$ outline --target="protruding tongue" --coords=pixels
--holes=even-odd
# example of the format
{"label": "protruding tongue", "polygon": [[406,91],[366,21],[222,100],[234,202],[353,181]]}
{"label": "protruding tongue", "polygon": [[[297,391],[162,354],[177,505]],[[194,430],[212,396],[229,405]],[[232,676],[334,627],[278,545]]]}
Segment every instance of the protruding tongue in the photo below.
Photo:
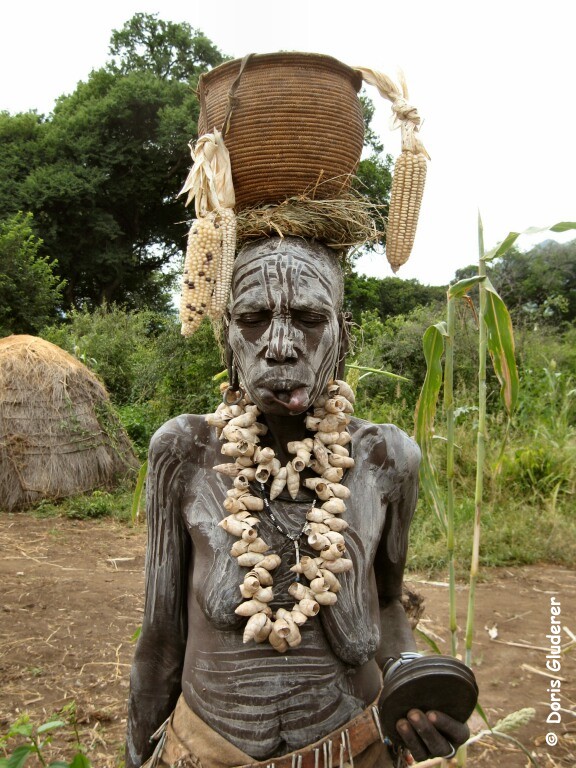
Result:
{"label": "protruding tongue", "polygon": [[308,396],[306,387],[299,387],[292,390],[278,390],[274,392],[275,399],[279,401],[289,410],[295,412],[303,412],[308,406]]}

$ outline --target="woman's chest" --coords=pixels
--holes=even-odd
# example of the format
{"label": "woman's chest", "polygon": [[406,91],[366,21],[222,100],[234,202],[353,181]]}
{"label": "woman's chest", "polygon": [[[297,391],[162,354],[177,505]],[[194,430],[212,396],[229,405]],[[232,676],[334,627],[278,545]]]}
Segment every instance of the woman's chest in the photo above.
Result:
{"label": "woman's chest", "polygon": [[[239,624],[238,605],[250,599],[247,579],[252,570],[268,568],[270,577],[259,596],[274,613],[281,607],[290,610],[303,598],[312,598],[310,588],[319,590],[313,597],[321,604],[329,605],[337,601],[339,593],[357,582],[369,582],[374,555],[379,542],[385,513],[380,495],[371,477],[349,476],[351,492],[344,511],[338,513],[338,530],[333,532],[322,521],[324,501],[313,497],[295,500],[285,497],[270,500],[266,486],[251,486],[252,509],[231,512],[226,500],[232,498],[228,493],[232,486],[231,479],[203,469],[185,489],[182,510],[193,545],[192,593],[208,619],[220,627],[231,627]],[[306,571],[298,573],[298,562],[312,564]]]}

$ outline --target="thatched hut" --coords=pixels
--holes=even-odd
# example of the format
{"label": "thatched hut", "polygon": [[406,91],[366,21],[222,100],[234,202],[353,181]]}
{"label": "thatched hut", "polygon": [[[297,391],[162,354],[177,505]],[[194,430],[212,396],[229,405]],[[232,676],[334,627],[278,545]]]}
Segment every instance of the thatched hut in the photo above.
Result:
{"label": "thatched hut", "polygon": [[23,334],[0,339],[0,509],[7,511],[27,506],[45,498],[56,499],[100,488],[111,489],[120,478],[138,465],[129,440],[112,408],[105,388],[89,369],[61,348],[41,339]]}

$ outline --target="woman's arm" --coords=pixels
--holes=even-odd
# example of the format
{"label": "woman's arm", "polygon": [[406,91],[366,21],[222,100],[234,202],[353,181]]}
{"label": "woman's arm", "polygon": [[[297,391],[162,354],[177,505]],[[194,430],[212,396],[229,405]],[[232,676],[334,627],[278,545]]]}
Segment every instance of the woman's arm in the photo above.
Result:
{"label": "woman's arm", "polygon": [[147,507],[148,541],[146,564],[146,594],[142,629],[136,648],[131,672],[126,757],[126,768],[139,768],[152,752],[154,747],[149,738],[169,716],[173,710],[181,691],[181,677],[187,639],[187,584],[191,561],[191,541],[183,521],[180,505],[184,468],[190,469],[190,461],[186,449],[187,441],[176,419],[163,426],[153,437],[150,448],[147,482]]}
{"label": "woman's arm", "polygon": [[380,610],[381,642],[376,659],[382,668],[388,658],[397,658],[400,653],[416,649],[412,631],[401,602],[404,572],[407,555],[409,530],[418,497],[418,476],[420,453],[418,446],[400,430],[394,429],[386,433],[386,440],[374,450],[373,459],[384,465],[393,462],[393,489],[388,478],[382,493],[385,521],[374,564]]}

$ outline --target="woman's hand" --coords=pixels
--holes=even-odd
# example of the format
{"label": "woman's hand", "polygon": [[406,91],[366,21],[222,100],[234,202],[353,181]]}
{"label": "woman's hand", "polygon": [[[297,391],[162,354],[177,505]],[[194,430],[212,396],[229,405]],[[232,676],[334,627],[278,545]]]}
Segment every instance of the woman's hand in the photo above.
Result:
{"label": "woman's hand", "polygon": [[406,718],[399,719],[396,723],[396,728],[406,747],[417,762],[433,757],[452,757],[458,748],[469,738],[470,732],[466,723],[462,723],[440,711],[430,711],[425,713],[417,709],[412,709],[407,714]]}

